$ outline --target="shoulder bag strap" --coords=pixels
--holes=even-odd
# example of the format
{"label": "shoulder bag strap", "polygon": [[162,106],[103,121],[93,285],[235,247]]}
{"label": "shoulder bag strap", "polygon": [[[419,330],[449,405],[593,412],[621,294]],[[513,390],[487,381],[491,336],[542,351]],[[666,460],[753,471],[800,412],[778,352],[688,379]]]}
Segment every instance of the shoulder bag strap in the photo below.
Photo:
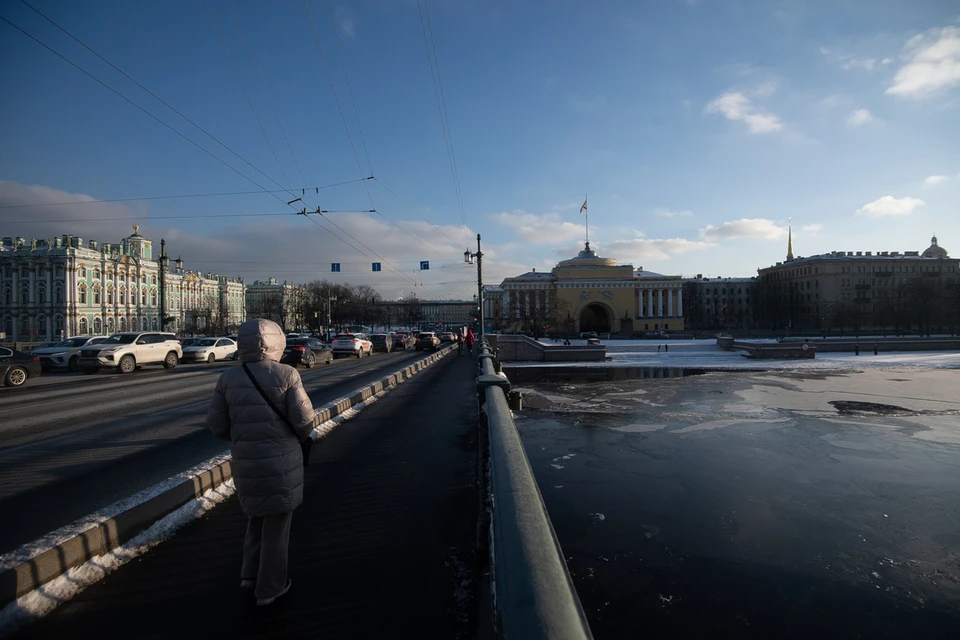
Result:
{"label": "shoulder bag strap", "polygon": [[247,375],[261,396],[265,401],[282,420],[291,430],[293,430],[295,435],[297,435],[296,431],[286,416],[282,413],[278,409],[269,398],[255,378],[251,371],[248,367],[246,363],[241,364]]}

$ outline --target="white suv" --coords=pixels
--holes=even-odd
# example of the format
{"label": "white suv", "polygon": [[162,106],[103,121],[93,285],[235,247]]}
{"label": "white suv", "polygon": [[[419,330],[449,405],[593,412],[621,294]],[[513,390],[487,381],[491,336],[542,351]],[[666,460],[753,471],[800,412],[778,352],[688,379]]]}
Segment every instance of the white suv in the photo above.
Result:
{"label": "white suv", "polygon": [[150,332],[128,332],[114,334],[98,345],[80,348],[79,365],[84,373],[91,374],[101,369],[114,368],[120,373],[132,373],[137,366],[149,364],[161,364],[168,369],[176,367],[182,356],[181,345],[173,333]]}
{"label": "white suv", "polygon": [[346,333],[337,335],[332,341],[331,346],[334,356],[343,355],[353,355],[359,358],[373,354],[373,343],[362,333]]}

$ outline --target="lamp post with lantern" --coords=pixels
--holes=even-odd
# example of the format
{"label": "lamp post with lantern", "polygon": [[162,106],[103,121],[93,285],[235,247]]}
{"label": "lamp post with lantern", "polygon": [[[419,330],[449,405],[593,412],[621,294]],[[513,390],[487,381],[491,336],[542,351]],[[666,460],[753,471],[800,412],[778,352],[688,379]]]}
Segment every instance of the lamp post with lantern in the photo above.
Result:
{"label": "lamp post with lantern", "polygon": [[161,250],[159,258],[160,282],[160,330],[164,332],[166,321],[166,308],[165,273],[169,265],[169,258],[165,252],[165,239],[161,238]]}
{"label": "lamp post with lantern", "polygon": [[471,264],[475,257],[477,261],[478,299],[479,323],[479,331],[478,338],[483,337],[485,323],[484,312],[483,287],[482,278],[482,265],[481,236],[478,232],[477,237],[477,253],[472,253],[468,248],[464,253],[465,262]]}

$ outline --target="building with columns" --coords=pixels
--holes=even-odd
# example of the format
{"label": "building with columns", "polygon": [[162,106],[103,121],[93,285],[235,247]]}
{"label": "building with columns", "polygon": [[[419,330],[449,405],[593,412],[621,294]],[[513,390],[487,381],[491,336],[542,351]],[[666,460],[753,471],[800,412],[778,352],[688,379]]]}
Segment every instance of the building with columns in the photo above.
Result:
{"label": "building with columns", "polygon": [[616,259],[600,257],[587,243],[576,257],[559,262],[550,272],[533,271],[504,280],[499,286],[485,288],[485,314],[489,328],[506,332],[567,335],[581,332],[614,333],[629,334],[651,330],[679,331],[684,329],[683,282],[680,276],[670,276],[647,272],[628,264],[618,265]]}
{"label": "building with columns", "polygon": [[101,335],[130,330],[163,330],[182,332],[194,327],[205,332],[236,326],[246,318],[242,279],[231,280],[215,275],[184,271],[182,260],[176,260],[176,269],[165,273],[166,304],[169,321],[162,328],[160,317],[160,266],[151,241],[140,234],[138,226],[134,226],[134,233],[115,244],[98,242],[71,235],[50,239],[30,239],[7,237],[0,239],[0,330],[8,341],[38,342],[80,335]]}

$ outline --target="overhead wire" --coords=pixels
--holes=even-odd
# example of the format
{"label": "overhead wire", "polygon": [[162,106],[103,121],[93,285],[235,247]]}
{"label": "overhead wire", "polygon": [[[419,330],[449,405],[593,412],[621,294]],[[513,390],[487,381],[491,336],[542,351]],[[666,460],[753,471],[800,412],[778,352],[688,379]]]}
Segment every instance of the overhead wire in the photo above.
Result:
{"label": "overhead wire", "polygon": [[[189,214],[175,215],[141,215],[133,214],[125,216],[88,218],[51,219],[39,220],[34,219],[26,220],[4,221],[3,225],[16,224],[35,224],[77,222],[126,221],[188,219],[218,218],[255,217],[288,216],[304,215],[303,211],[292,210],[283,212],[246,213]],[[320,210],[320,213],[373,213],[373,210]]]}
{"label": "overhead wire", "polygon": [[[122,202],[198,198],[246,195],[257,195],[265,193],[287,193],[288,189],[283,188],[274,190],[260,190],[229,192],[221,192],[194,194],[168,195],[123,198],[103,199],[98,199],[44,203],[39,203],[4,205],[0,205],[0,209],[43,207],[50,206],[78,205]],[[373,178],[372,176],[368,178],[356,179],[309,188],[315,190],[331,188],[359,182]]]}
{"label": "overhead wire", "polygon": [[231,57],[213,16],[205,0],[200,0],[203,6],[212,26],[217,38],[242,91],[267,145],[276,162],[287,185],[289,193],[293,196],[293,192],[290,181],[264,127],[253,103],[246,89],[242,79]]}
{"label": "overhead wire", "polygon": [[[228,5],[237,27],[239,33],[247,51],[260,83],[288,149],[301,178],[302,184],[306,184],[306,180],[304,174],[285,129],[279,117],[277,109],[274,102],[271,97],[251,47],[240,24],[239,18],[233,6],[232,0],[228,0]],[[314,197],[313,202],[315,206],[319,206],[319,199]]]}
{"label": "overhead wire", "polygon": [[[279,187],[283,186],[215,136],[117,66],[71,33],[51,18],[33,6],[26,0],[21,0],[21,2],[67,36],[155,99],[247,165]],[[102,81],[98,78],[7,19],[0,16],[7,23],[57,56],[152,118],[263,190],[268,190],[211,152],[180,132]]]}
{"label": "overhead wire", "polygon": [[347,70],[344,56],[330,1],[327,0],[327,6],[331,24],[335,38],[348,91],[352,105],[368,168],[368,175],[374,175],[374,174],[359,115],[357,106]]}
{"label": "overhead wire", "polygon": [[[421,8],[421,0],[417,0],[418,10],[426,52],[441,122],[441,127],[451,171],[455,194],[463,227],[465,245],[469,245],[467,226],[453,144],[452,137],[449,126],[449,119],[445,103],[445,97],[442,90],[442,80],[440,76],[439,61],[436,52],[436,48],[426,0],[422,0],[423,6]],[[427,18],[425,23],[424,12]]]}

